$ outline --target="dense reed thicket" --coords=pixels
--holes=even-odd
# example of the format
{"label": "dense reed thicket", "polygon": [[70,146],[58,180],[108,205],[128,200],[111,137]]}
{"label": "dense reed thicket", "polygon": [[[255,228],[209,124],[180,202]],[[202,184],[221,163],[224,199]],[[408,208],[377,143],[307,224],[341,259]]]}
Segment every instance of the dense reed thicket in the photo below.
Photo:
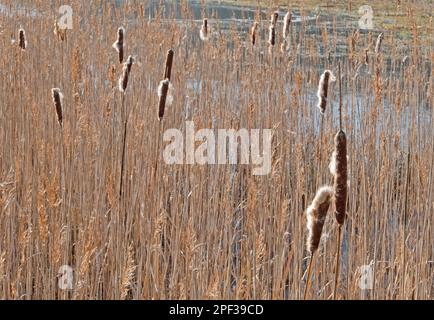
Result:
{"label": "dense reed thicket", "polygon": [[[309,254],[306,244],[306,211],[320,186],[334,184],[328,168],[339,123],[337,82],[329,82],[327,107],[321,115],[316,94],[321,75],[327,69],[336,75],[339,62],[342,67],[342,126],[346,133],[348,162],[347,214],[342,229],[337,299],[434,299],[434,112],[434,40],[421,34],[433,32],[434,23],[417,25],[414,1],[401,1],[401,11],[408,16],[408,36],[399,38],[393,30],[383,31],[380,44],[376,43],[380,30],[357,31],[357,19],[344,25],[326,11],[313,20],[299,19],[312,13],[293,7],[288,28],[282,23],[288,8],[282,7],[273,31],[273,46],[269,45],[270,18],[277,8],[264,6],[267,19],[258,14],[252,38],[248,37],[253,21],[242,27],[235,22],[223,30],[220,19],[210,12],[195,20],[185,1],[179,8],[183,21],[165,18],[160,10],[149,20],[143,2],[133,1],[116,7],[109,1],[73,1],[74,29],[59,37],[58,27],[53,22],[61,2],[0,0],[9,9],[22,3],[36,9],[28,14],[0,14],[0,299],[301,299],[306,285]],[[250,165],[166,165],[162,158],[164,129],[184,129],[188,120],[194,121],[196,129],[273,128],[271,174],[253,177]],[[309,299],[333,298],[338,225],[333,214],[328,214],[313,264]],[[58,270],[64,264],[74,269],[73,290],[60,290]],[[363,265],[373,265],[374,286],[371,291],[358,288]],[[161,111],[158,87],[163,79],[174,100]],[[168,82],[165,67],[167,51],[173,48],[173,69]],[[127,75],[129,88],[120,93],[118,80]],[[20,48],[19,29],[25,30],[25,50]],[[120,63],[131,55],[132,70]],[[124,27],[120,57],[120,26]],[[282,47],[282,29],[288,34]],[[433,12],[428,3],[420,10]],[[56,111],[61,100],[61,119]]]}

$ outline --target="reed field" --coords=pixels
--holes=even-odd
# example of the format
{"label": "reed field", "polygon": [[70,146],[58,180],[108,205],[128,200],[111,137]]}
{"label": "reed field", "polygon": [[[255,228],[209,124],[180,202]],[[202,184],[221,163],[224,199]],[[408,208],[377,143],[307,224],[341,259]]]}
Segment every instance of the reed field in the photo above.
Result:
{"label": "reed field", "polygon": [[[332,1],[315,11],[318,1],[252,1],[244,2],[236,18],[220,19],[219,11],[209,7],[209,0],[197,3],[169,1],[160,6],[158,1],[71,1],[73,29],[64,31],[55,26],[59,7],[67,1],[28,0],[0,0],[0,299],[357,299],[434,299],[434,40],[433,3],[429,1],[389,1],[386,10],[382,1],[368,1],[380,13],[372,30],[359,30],[357,9],[362,2]],[[175,127],[185,134],[187,121],[193,121],[196,129],[273,129],[270,174],[253,175],[253,165],[241,164],[214,165],[168,164],[163,160],[164,132]],[[371,267],[372,288],[359,287],[367,266]],[[60,285],[66,265],[72,272],[72,282],[67,289]],[[170,49],[173,53],[173,67],[169,73],[165,62]],[[284,18],[289,9],[293,13],[284,38]],[[255,20],[257,24],[254,45],[250,33]],[[275,23],[269,21],[275,11],[280,12]],[[399,19],[383,27],[391,19]]]}

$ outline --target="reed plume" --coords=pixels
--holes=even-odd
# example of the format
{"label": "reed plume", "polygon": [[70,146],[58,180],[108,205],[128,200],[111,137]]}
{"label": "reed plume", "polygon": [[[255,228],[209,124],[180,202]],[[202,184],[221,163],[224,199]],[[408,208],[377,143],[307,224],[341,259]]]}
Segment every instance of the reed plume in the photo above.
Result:
{"label": "reed plume", "polygon": [[326,109],[328,93],[328,90],[330,82],[332,82],[336,81],[336,79],[332,72],[329,70],[325,70],[323,74],[321,75],[319,83],[317,95],[319,100],[318,104],[318,108],[319,108],[322,114],[324,114]]}
{"label": "reed plume", "polygon": [[203,21],[200,32],[200,39],[203,41],[208,41],[209,39],[208,21],[207,18],[204,18]]}
{"label": "reed plume", "polygon": [[119,63],[123,63],[124,55],[124,41],[125,31],[124,27],[120,27],[117,32],[117,39],[115,43],[114,41],[113,48],[118,52],[119,62]]}
{"label": "reed plume", "polygon": [[62,111],[63,107],[63,95],[60,90],[59,88],[53,88],[52,91],[52,96],[53,102],[55,106],[58,119],[58,121],[61,127],[63,127],[63,115]]}
{"label": "reed plume", "polygon": [[26,35],[24,29],[20,28],[19,31],[19,47],[23,50],[25,50],[27,48],[27,44]]}
{"label": "reed plume", "polygon": [[119,91],[125,94],[128,84],[130,74],[132,66],[134,62],[134,58],[131,56],[130,55],[125,63],[124,63],[122,75],[119,79]]}
{"label": "reed plume", "polygon": [[256,20],[250,30],[250,38],[252,46],[255,46],[256,42],[256,34],[259,24]]}

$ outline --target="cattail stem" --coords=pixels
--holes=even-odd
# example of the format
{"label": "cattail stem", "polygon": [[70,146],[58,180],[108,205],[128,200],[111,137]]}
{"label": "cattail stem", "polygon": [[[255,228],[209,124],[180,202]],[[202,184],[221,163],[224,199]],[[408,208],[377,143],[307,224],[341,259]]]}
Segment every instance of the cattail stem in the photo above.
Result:
{"label": "cattail stem", "polygon": [[342,225],[339,225],[338,229],[337,240],[337,251],[335,269],[335,279],[334,284],[333,299],[336,300],[336,296],[338,284],[339,276],[340,255],[340,247],[341,239]]}
{"label": "cattail stem", "polygon": [[[125,159],[126,147],[127,129],[128,115],[125,115],[124,126],[123,139],[123,143],[121,161],[121,169],[120,178],[119,197],[119,201],[121,201],[123,190],[123,185],[125,166]],[[125,102],[125,95],[122,95],[122,109],[125,114],[124,108]]]}
{"label": "cattail stem", "polygon": [[310,260],[307,273],[307,277],[305,289],[304,294],[304,300],[308,299],[307,298],[307,294],[310,284],[311,275],[312,271],[312,267],[314,259],[314,253],[313,251],[310,257]]}
{"label": "cattail stem", "polygon": [[339,86],[339,125],[341,131],[342,129],[342,93],[341,80],[342,82],[341,75],[341,65],[339,62],[338,68]]}

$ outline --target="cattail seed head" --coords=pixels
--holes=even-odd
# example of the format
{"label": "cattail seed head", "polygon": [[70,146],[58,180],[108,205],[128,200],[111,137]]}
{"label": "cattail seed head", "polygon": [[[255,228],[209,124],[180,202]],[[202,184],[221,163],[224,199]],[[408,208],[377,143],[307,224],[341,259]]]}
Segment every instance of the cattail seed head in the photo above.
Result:
{"label": "cattail seed head", "polygon": [[255,46],[256,42],[256,34],[259,24],[259,23],[255,21],[252,27],[251,26],[250,34],[250,38],[252,46]]}
{"label": "cattail seed head", "polygon": [[275,25],[273,24],[271,24],[269,28],[269,41],[268,41],[270,45],[270,46],[274,46],[275,44],[275,36],[276,38],[275,29]]}
{"label": "cattail seed head", "polygon": [[377,55],[381,52],[381,48],[382,42],[384,38],[384,34],[382,33],[380,33],[377,39],[375,48],[375,52]]}
{"label": "cattail seed head", "polygon": [[122,27],[120,27],[117,32],[117,39],[115,43],[113,44],[113,48],[118,52],[119,62],[120,63],[122,63],[124,58],[124,43],[125,29]]}
{"label": "cattail seed head", "polygon": [[24,29],[20,28],[19,31],[19,47],[23,50],[25,50],[27,48],[27,44],[26,35]]}
{"label": "cattail seed head", "polygon": [[59,88],[53,88],[52,91],[52,96],[53,102],[55,106],[58,119],[58,121],[61,127],[63,126],[63,115],[62,111],[63,107],[63,95],[60,90]]}
{"label": "cattail seed head", "polygon": [[272,25],[276,25],[279,15],[279,13],[280,12],[276,11],[272,14],[271,19],[271,23]]}
{"label": "cattail seed head", "polygon": [[326,218],[328,210],[330,206],[333,195],[333,188],[329,186],[322,186],[317,192],[311,204],[307,209],[307,230],[308,228],[307,247],[308,251],[312,254],[318,249],[320,241],[323,228]]}
{"label": "cattail seed head", "polygon": [[120,92],[125,93],[127,88],[130,74],[132,66],[134,62],[134,58],[131,56],[130,55],[125,63],[124,63],[122,75],[119,80],[119,88]]}
{"label": "cattail seed head", "polygon": [[170,82],[168,79],[166,79],[162,81],[161,80],[160,84],[158,88],[159,104],[159,113],[158,115],[160,121],[164,116],[165,111],[166,101],[168,94]]}
{"label": "cattail seed head", "polygon": [[317,95],[319,100],[318,104],[318,108],[319,108],[322,114],[324,114],[326,109],[327,102],[328,92],[329,83],[332,82],[336,81],[336,79],[332,72],[329,70],[325,70],[323,74],[321,75],[319,83]]}
{"label": "cattail seed head", "polygon": [[205,17],[203,20],[202,26],[200,32],[200,37],[202,41],[206,41],[209,40],[208,20]]}
{"label": "cattail seed head", "polygon": [[285,39],[287,38],[289,34],[289,30],[292,18],[292,14],[289,10],[284,17],[283,34],[283,38]]}
{"label": "cattail seed head", "polygon": [[173,64],[174,52],[171,48],[169,51],[168,49],[165,66],[165,71],[163,79],[169,79],[169,81],[171,80],[172,68]]}
{"label": "cattail seed head", "polygon": [[[336,209],[335,216],[338,223],[340,226],[344,223],[346,215],[347,193],[348,184],[347,179],[348,179],[347,166],[347,145],[346,136],[344,131],[340,130],[335,137],[334,163],[331,167],[331,170],[334,174],[334,189],[335,205]],[[334,167],[333,171],[332,166]]]}

